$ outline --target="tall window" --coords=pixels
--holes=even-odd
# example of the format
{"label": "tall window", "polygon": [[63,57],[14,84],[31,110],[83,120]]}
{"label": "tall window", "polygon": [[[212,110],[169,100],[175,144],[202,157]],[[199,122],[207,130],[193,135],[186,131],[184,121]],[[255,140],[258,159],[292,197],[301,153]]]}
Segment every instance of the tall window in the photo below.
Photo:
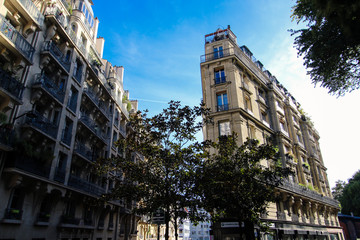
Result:
{"label": "tall window", "polygon": [[214,59],[217,59],[223,57],[223,47],[221,46],[217,47],[214,47]]}
{"label": "tall window", "polygon": [[219,122],[219,136],[227,136],[231,134],[230,127],[230,123],[229,121],[225,121],[223,122]]}
{"label": "tall window", "polygon": [[214,76],[215,74],[215,84],[218,84],[226,82],[225,74],[224,69],[219,70],[215,71]]}
{"label": "tall window", "polygon": [[223,111],[228,110],[228,104],[227,93],[220,93],[218,94],[217,95],[217,111]]}

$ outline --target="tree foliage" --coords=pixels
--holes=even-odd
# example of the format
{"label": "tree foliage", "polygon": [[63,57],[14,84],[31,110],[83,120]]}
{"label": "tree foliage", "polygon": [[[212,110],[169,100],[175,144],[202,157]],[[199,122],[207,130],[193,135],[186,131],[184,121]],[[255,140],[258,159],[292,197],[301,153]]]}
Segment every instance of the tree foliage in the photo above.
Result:
{"label": "tree foliage", "polygon": [[299,23],[303,21],[307,23],[307,28],[293,31],[293,35],[297,35],[294,42],[299,54],[304,56],[304,64],[308,69],[313,83],[328,89],[329,93],[341,96],[360,87],[360,2],[356,0],[297,0],[296,4],[293,8],[293,13],[292,18]]}
{"label": "tree foliage", "polygon": [[[290,170],[282,167],[278,158],[278,152],[276,148],[270,145],[265,144],[259,145],[259,141],[254,139],[249,139],[239,147],[237,144],[236,135],[230,136],[221,136],[218,143],[214,144],[215,153],[211,154],[207,160],[203,162],[202,170],[201,178],[198,182],[205,209],[211,213],[213,220],[217,221],[220,218],[232,218],[240,222],[245,222],[245,229],[252,229],[255,224],[261,226],[259,215],[265,212],[268,203],[275,200],[274,188],[281,184],[281,179],[289,174]],[[253,236],[248,236],[248,239],[253,239]],[[253,230],[249,232],[253,235]],[[263,165],[265,161],[267,165]],[[265,160],[262,165],[262,160]]]}
{"label": "tree foliage", "polygon": [[[99,161],[97,167],[100,174],[109,172],[116,173],[109,176],[116,184],[111,193],[105,196],[108,200],[115,199],[125,199],[127,203],[136,202],[133,211],[139,214],[150,215],[160,209],[164,211],[165,215],[166,233],[165,238],[168,239],[169,221],[183,219],[190,216],[195,218],[197,212],[198,200],[193,189],[197,168],[203,156],[203,144],[196,141],[195,134],[202,129],[201,115],[206,115],[206,110],[202,107],[181,107],[180,103],[172,101],[167,109],[152,117],[148,117],[146,112],[139,112],[131,117],[130,126],[131,130],[125,139],[119,141],[119,147],[124,148],[125,152],[124,156]],[[185,207],[191,209],[190,213],[186,212]],[[175,227],[178,222],[174,221]],[[140,160],[135,160],[140,157]]]}
{"label": "tree foliage", "polygon": [[342,196],[345,185],[346,187],[346,183],[345,181],[337,180],[335,183],[335,187],[332,188],[332,194],[334,198],[335,199],[339,201]]}
{"label": "tree foliage", "polygon": [[350,178],[348,184],[346,184],[343,190],[342,196],[340,197],[340,201],[342,208],[341,212],[344,214],[349,214],[353,213],[356,216],[360,216],[360,170],[354,174],[352,178]]}

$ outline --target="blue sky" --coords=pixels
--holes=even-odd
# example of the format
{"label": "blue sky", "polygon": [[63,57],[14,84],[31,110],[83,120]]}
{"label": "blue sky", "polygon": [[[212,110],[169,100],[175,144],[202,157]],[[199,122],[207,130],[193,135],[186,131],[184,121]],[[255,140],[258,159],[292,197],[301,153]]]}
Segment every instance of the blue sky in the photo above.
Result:
{"label": "blue sky", "polygon": [[113,65],[125,66],[124,88],[130,91],[130,99],[139,99],[139,109],[149,109],[150,114],[156,114],[166,107],[169,100],[179,100],[185,105],[197,105],[201,101],[200,56],[204,54],[204,34],[215,32],[218,27],[225,28],[229,25],[237,37],[239,45],[246,45],[264,65],[292,94],[312,118],[321,137],[320,144],[331,188],[338,179],[347,181],[360,167],[357,151],[360,131],[358,124],[360,113],[356,105],[360,100],[359,90],[341,98],[328,95],[326,90],[319,87],[314,88],[302,64],[302,59],[298,58],[288,29],[296,29],[300,27],[290,20],[291,8],[296,2],[292,0],[228,0],[222,1],[206,0],[156,0],[139,1],[121,0],[94,0],[94,13],[100,22],[98,35],[105,38],[104,58],[110,61]]}

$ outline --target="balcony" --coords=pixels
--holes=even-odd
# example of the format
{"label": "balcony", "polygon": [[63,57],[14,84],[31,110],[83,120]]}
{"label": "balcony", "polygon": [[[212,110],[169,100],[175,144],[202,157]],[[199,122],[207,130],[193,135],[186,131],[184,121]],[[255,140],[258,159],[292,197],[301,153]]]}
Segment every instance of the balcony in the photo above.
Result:
{"label": "balcony", "polygon": [[4,219],[9,220],[21,220],[22,218],[23,211],[19,209],[10,208],[6,208],[5,210]]}
{"label": "balcony", "polygon": [[63,225],[79,225],[80,223],[80,219],[78,218],[73,217],[75,216],[62,215],[61,218],[60,224]]}
{"label": "balcony", "polygon": [[25,12],[35,20],[38,26],[42,26],[44,21],[44,17],[39,10],[31,0],[12,0],[13,3],[15,3],[15,5],[19,5],[16,3],[20,3],[20,4],[24,10],[24,12]]}
{"label": "balcony", "polygon": [[219,105],[217,106],[217,110],[218,112],[222,111],[226,111],[229,110],[229,105],[227,104],[223,104],[225,105]]}
{"label": "balcony", "polygon": [[224,75],[223,77],[219,77],[215,78],[215,85],[219,84],[224,83],[226,82],[226,78]]}
{"label": "balcony", "polygon": [[49,176],[50,170],[50,166],[46,166],[43,161],[27,156],[21,154],[23,153],[13,153],[11,157],[9,158],[5,164],[5,168],[13,168],[21,170],[41,177],[48,178]]}
{"label": "balcony", "polygon": [[96,161],[98,157],[99,156],[95,153],[93,153],[93,151],[84,144],[82,143],[76,143],[74,151],[79,155],[84,158],[92,162]]}
{"label": "balcony", "polygon": [[233,54],[232,48],[227,48],[229,49],[224,49],[224,50],[211,53],[203,55],[200,58],[201,63],[207,62],[210,61],[221,58],[229,56]]}
{"label": "balcony", "polygon": [[63,103],[65,95],[65,94],[62,88],[61,88],[51,79],[44,74],[40,75],[40,73],[35,79],[35,80],[33,83],[32,87],[36,87],[39,86],[44,89],[47,93],[56,99],[61,103]]}
{"label": "balcony", "polygon": [[278,187],[288,191],[296,193],[308,198],[313,199],[314,199],[323,203],[327,204],[336,208],[338,208],[339,204],[340,203],[336,200],[332,198],[327,197],[317,193],[317,192],[311,190],[290,182],[285,180],[284,180],[280,186]]}
{"label": "balcony", "polygon": [[25,125],[26,124],[46,134],[55,139],[56,139],[58,130],[58,126],[54,124],[49,120],[36,111],[32,111],[26,115],[25,121]]}
{"label": "balcony", "polygon": [[7,21],[5,17],[0,14],[0,31],[2,34],[4,36],[9,40],[22,55],[26,58],[28,62],[32,64],[32,60],[35,50],[20,33]]}
{"label": "balcony", "polygon": [[105,189],[95,184],[89,182],[76,176],[72,175],[70,175],[68,185],[82,191],[98,196],[100,196],[105,193]]}
{"label": "balcony", "polygon": [[90,130],[99,138],[106,144],[109,142],[106,140],[106,136],[104,136],[103,132],[100,130],[98,126],[92,118],[86,114],[82,112],[81,115],[80,120],[84,125],[88,127],[89,131]]}
{"label": "balcony", "polygon": [[11,147],[15,137],[15,133],[13,129],[5,126],[1,126],[0,129],[0,146],[5,146],[7,150],[11,150],[13,148]]}
{"label": "balcony", "polygon": [[54,177],[54,181],[61,183],[64,183],[65,182],[65,178],[66,174],[65,170],[64,170],[57,168],[56,169]]}
{"label": "balcony", "polygon": [[48,7],[47,9],[46,7],[45,16],[48,17],[53,16],[57,21],[59,25],[60,25],[65,29],[66,25],[67,27],[67,22],[65,17],[61,10],[56,7],[51,7],[53,8]]}
{"label": "balcony", "polygon": [[43,46],[42,53],[49,52],[52,57],[58,62],[59,62],[62,67],[68,72],[70,71],[70,67],[71,63],[70,62],[65,56],[62,52],[56,45],[55,43],[51,41],[46,41]]}
{"label": "balcony", "polygon": [[82,81],[82,71],[75,71],[73,76],[75,80],[79,83],[83,82]]}
{"label": "balcony", "polygon": [[24,85],[17,80],[4,70],[0,68],[0,88],[4,89],[5,90],[16,98],[17,103],[21,103],[22,94],[25,87],[24,86]]}

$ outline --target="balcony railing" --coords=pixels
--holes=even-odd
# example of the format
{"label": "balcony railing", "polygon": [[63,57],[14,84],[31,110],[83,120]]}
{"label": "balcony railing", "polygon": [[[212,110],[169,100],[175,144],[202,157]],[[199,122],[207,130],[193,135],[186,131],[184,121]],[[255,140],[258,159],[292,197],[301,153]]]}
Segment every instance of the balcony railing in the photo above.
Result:
{"label": "balcony railing", "polygon": [[108,143],[107,139],[103,132],[100,129],[93,119],[91,117],[84,113],[81,113],[80,121],[85,125],[98,137],[103,141],[106,143]]}
{"label": "balcony railing", "polygon": [[14,140],[15,134],[14,130],[11,128],[9,128],[2,126],[0,128],[0,144],[2,144],[6,146],[11,146]]}
{"label": "balcony railing", "polygon": [[105,193],[105,189],[95,184],[89,182],[76,176],[70,175],[68,185],[75,188],[89,193],[94,195],[99,196]]}
{"label": "balcony railing", "polygon": [[35,79],[34,83],[33,81],[33,86],[39,85],[43,88],[51,95],[61,102],[62,103],[63,103],[65,95],[64,91],[60,87],[55,84],[55,82],[44,74],[40,75],[40,73]]}
{"label": "balcony railing", "polygon": [[72,216],[63,215],[61,218],[61,224],[79,225],[80,223],[80,219],[78,218],[74,218],[76,217]]}
{"label": "balcony railing", "polygon": [[17,220],[21,220],[22,218],[23,211],[19,209],[7,208],[6,207],[5,212],[4,219]]}
{"label": "balcony railing", "polygon": [[42,50],[43,52],[46,51],[50,52],[53,57],[69,72],[71,63],[70,62],[65,56],[59,48],[57,47],[55,43],[51,41],[46,41],[48,42],[45,42]]}
{"label": "balcony railing", "polygon": [[201,63],[214,60],[217,59],[229,56],[233,54],[234,54],[232,50],[231,52],[231,48],[229,48],[219,51],[203,55],[200,58]]}
{"label": "balcony railing", "polygon": [[65,170],[64,170],[57,168],[56,169],[54,177],[54,180],[61,183],[64,183],[66,174]]}
{"label": "balcony railing", "polygon": [[35,50],[20,33],[7,21],[5,17],[0,14],[0,32],[8,38],[16,47],[28,60],[28,61],[32,62],[32,58]]}
{"label": "balcony railing", "polygon": [[22,94],[24,89],[24,85],[14,78],[10,76],[10,74],[0,68],[0,87],[4,89],[10,93],[17,98],[20,99],[22,98]]}
{"label": "balcony railing", "polygon": [[75,148],[75,152],[77,153],[86,159],[90,161],[96,161],[97,157],[98,157],[97,154],[93,153],[93,151],[84,144],[80,143],[76,143]]}
{"label": "balcony railing", "polygon": [[39,10],[31,0],[18,0],[24,8],[25,9],[26,9],[29,14],[36,20],[39,25],[43,25],[44,19],[44,17]]}
{"label": "balcony railing", "polygon": [[215,84],[219,84],[224,83],[226,82],[226,78],[224,75],[223,77],[219,77],[215,78]]}
{"label": "balcony railing", "polygon": [[95,104],[96,105],[100,104],[99,103],[99,99],[91,88],[86,88],[88,87],[84,88],[84,93],[86,93],[86,94]]}
{"label": "balcony railing", "polygon": [[227,104],[223,104],[225,105],[219,105],[218,104],[217,109],[218,113],[220,111],[225,111],[229,110],[229,105]]}
{"label": "balcony railing", "polygon": [[21,153],[14,153],[8,160],[5,164],[6,169],[7,168],[14,168],[22,170],[26,172],[34,174],[43,177],[48,178],[49,176],[50,170],[50,166],[46,166],[44,163],[37,159],[32,158],[27,156],[21,155]]}
{"label": "balcony railing", "polygon": [[45,133],[54,138],[57,138],[58,126],[54,124],[49,120],[36,111],[32,111],[31,113],[27,114],[25,119],[25,123]]}
{"label": "balcony railing", "polygon": [[78,99],[71,98],[68,102],[67,107],[73,111],[75,114],[76,112],[77,106],[77,102],[76,100]]}
{"label": "balcony railing", "polygon": [[292,183],[288,181],[283,181],[283,184],[279,187],[289,191],[300,194],[304,196],[327,204],[333,206],[337,208],[339,206],[339,202],[336,200],[322,195],[318,193],[307,188],[302,187],[297,184]]}

